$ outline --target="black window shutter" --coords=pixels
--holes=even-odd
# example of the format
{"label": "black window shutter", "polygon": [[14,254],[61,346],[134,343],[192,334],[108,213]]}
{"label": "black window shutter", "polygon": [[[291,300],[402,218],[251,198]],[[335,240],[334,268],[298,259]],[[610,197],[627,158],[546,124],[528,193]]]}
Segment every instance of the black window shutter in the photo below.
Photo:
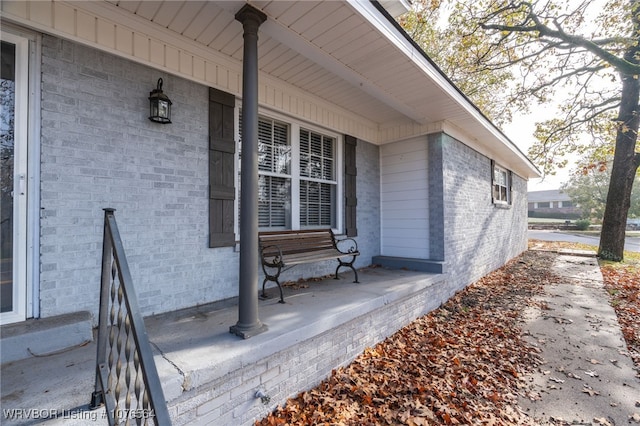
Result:
{"label": "black window shutter", "polygon": [[508,199],[508,204],[510,204],[510,206],[513,202],[513,193],[512,189],[513,183],[512,171],[509,170],[508,173],[508,192],[509,190]]}
{"label": "black window shutter", "polygon": [[234,117],[235,97],[231,94],[210,88],[209,93],[209,247],[220,247],[231,246],[235,245],[234,224],[234,207],[235,191],[234,182],[235,164]]}
{"label": "black window shutter", "polygon": [[494,187],[495,189],[494,183],[495,185],[495,164],[494,160],[490,160],[491,173],[490,174],[491,195],[491,202],[495,204]]}
{"label": "black window shutter", "polygon": [[346,235],[349,237],[353,237],[357,236],[356,215],[357,202],[356,189],[357,167],[356,169],[356,152],[357,140],[354,136],[345,135],[345,148],[344,152],[345,172],[345,223]]}

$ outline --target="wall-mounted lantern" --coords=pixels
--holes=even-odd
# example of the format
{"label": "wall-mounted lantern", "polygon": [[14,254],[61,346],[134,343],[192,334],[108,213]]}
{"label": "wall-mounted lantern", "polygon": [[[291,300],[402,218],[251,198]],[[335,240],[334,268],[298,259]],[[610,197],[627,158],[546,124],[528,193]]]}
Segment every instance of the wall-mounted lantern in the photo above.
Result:
{"label": "wall-mounted lantern", "polygon": [[150,92],[149,100],[150,102],[150,114],[149,119],[152,121],[164,124],[171,123],[171,107],[172,103],[170,99],[163,93],[162,88],[163,82],[162,78],[159,78],[157,84],[157,88]]}

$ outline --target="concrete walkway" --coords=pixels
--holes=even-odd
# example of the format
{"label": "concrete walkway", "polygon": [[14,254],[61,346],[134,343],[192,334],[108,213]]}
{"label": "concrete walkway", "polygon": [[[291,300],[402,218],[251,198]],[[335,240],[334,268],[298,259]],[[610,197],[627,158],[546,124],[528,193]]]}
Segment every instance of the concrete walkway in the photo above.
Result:
{"label": "concrete walkway", "polygon": [[561,278],[558,282],[545,285],[545,294],[525,312],[525,333],[528,340],[540,348],[544,362],[528,380],[527,398],[521,398],[520,405],[542,425],[623,425],[634,424],[634,414],[640,413],[640,381],[627,350],[615,313],[609,302],[609,296],[603,286],[602,276],[595,256],[575,251],[561,251],[553,266],[553,272]]}

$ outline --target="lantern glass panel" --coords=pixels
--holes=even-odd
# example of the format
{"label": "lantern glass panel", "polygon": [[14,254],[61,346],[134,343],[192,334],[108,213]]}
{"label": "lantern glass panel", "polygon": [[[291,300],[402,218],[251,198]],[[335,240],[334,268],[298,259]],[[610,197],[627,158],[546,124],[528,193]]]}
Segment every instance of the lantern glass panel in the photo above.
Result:
{"label": "lantern glass panel", "polygon": [[164,119],[168,119],[169,117],[169,104],[167,101],[163,100],[159,100],[158,102],[158,106],[157,115],[158,116]]}

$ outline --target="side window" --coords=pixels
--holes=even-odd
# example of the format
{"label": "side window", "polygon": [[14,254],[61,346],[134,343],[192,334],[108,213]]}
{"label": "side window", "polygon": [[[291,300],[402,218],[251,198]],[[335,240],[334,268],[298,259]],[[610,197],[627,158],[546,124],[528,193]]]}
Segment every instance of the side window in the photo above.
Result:
{"label": "side window", "polygon": [[511,196],[511,172],[504,168],[492,162],[492,197],[494,204],[508,205],[512,203]]}

